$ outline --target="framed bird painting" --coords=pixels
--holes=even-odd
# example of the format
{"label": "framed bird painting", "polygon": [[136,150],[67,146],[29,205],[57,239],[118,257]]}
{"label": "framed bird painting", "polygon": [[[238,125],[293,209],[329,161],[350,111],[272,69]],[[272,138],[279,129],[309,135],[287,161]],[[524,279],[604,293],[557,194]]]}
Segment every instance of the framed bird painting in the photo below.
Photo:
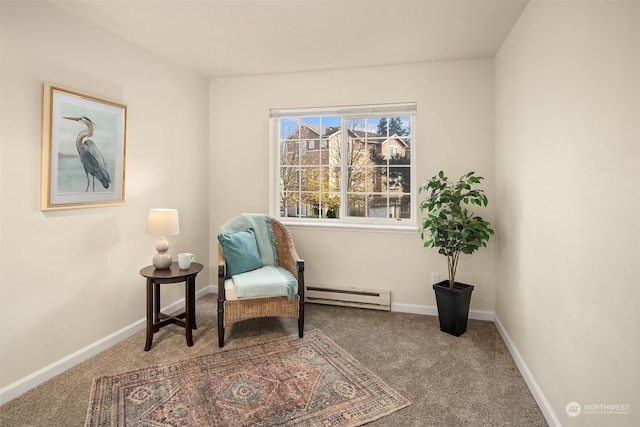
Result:
{"label": "framed bird painting", "polygon": [[126,120],[126,105],[117,102],[44,83],[41,210],[63,209],[122,204],[125,198]]}

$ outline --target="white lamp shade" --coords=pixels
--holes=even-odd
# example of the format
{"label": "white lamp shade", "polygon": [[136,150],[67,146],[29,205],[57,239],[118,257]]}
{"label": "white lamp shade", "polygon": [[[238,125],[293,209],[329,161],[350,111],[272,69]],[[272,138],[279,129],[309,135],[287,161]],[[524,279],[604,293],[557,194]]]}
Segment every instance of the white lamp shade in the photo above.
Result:
{"label": "white lamp shade", "polygon": [[179,234],[179,220],[178,211],[175,209],[163,209],[159,208],[157,209],[150,209],[147,222],[146,230],[146,234],[158,236],[162,236],[175,235]]}

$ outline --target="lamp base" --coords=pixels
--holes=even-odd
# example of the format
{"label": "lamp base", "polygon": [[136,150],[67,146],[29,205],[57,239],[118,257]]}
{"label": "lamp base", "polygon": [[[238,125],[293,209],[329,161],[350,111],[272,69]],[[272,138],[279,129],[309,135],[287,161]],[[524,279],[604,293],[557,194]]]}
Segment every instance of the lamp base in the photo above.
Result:
{"label": "lamp base", "polygon": [[170,255],[166,252],[160,253],[162,252],[159,252],[154,255],[152,262],[155,268],[158,269],[169,269],[172,263],[172,259]]}

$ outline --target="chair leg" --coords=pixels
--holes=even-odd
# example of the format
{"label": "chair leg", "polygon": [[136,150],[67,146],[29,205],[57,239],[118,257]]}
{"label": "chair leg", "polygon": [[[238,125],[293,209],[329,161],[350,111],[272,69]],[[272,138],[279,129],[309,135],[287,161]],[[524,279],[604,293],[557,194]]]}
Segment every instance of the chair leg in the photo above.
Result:
{"label": "chair leg", "polygon": [[224,327],[220,328],[219,326],[218,331],[218,336],[219,348],[222,348],[224,345],[224,336],[225,334]]}
{"label": "chair leg", "polygon": [[303,339],[304,330],[305,302],[304,267],[304,261],[298,259],[297,264],[297,274],[299,286],[298,288],[299,302],[299,312],[298,321],[299,337]]}
{"label": "chair leg", "polygon": [[218,300],[217,320],[218,326],[218,343],[220,348],[222,348],[224,344],[225,329],[224,326],[224,300]]}
{"label": "chair leg", "polygon": [[304,303],[303,296],[300,300],[299,312],[298,323],[298,327],[299,337],[303,339],[304,329]]}

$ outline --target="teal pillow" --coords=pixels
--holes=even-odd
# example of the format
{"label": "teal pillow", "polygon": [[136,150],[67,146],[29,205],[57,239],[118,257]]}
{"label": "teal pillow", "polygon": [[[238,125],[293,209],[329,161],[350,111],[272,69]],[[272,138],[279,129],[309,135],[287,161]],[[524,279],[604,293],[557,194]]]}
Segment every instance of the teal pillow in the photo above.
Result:
{"label": "teal pillow", "polygon": [[223,254],[226,262],[226,277],[228,278],[234,275],[257,269],[262,266],[253,229],[250,229],[242,231],[218,234],[218,239],[222,247]]}

